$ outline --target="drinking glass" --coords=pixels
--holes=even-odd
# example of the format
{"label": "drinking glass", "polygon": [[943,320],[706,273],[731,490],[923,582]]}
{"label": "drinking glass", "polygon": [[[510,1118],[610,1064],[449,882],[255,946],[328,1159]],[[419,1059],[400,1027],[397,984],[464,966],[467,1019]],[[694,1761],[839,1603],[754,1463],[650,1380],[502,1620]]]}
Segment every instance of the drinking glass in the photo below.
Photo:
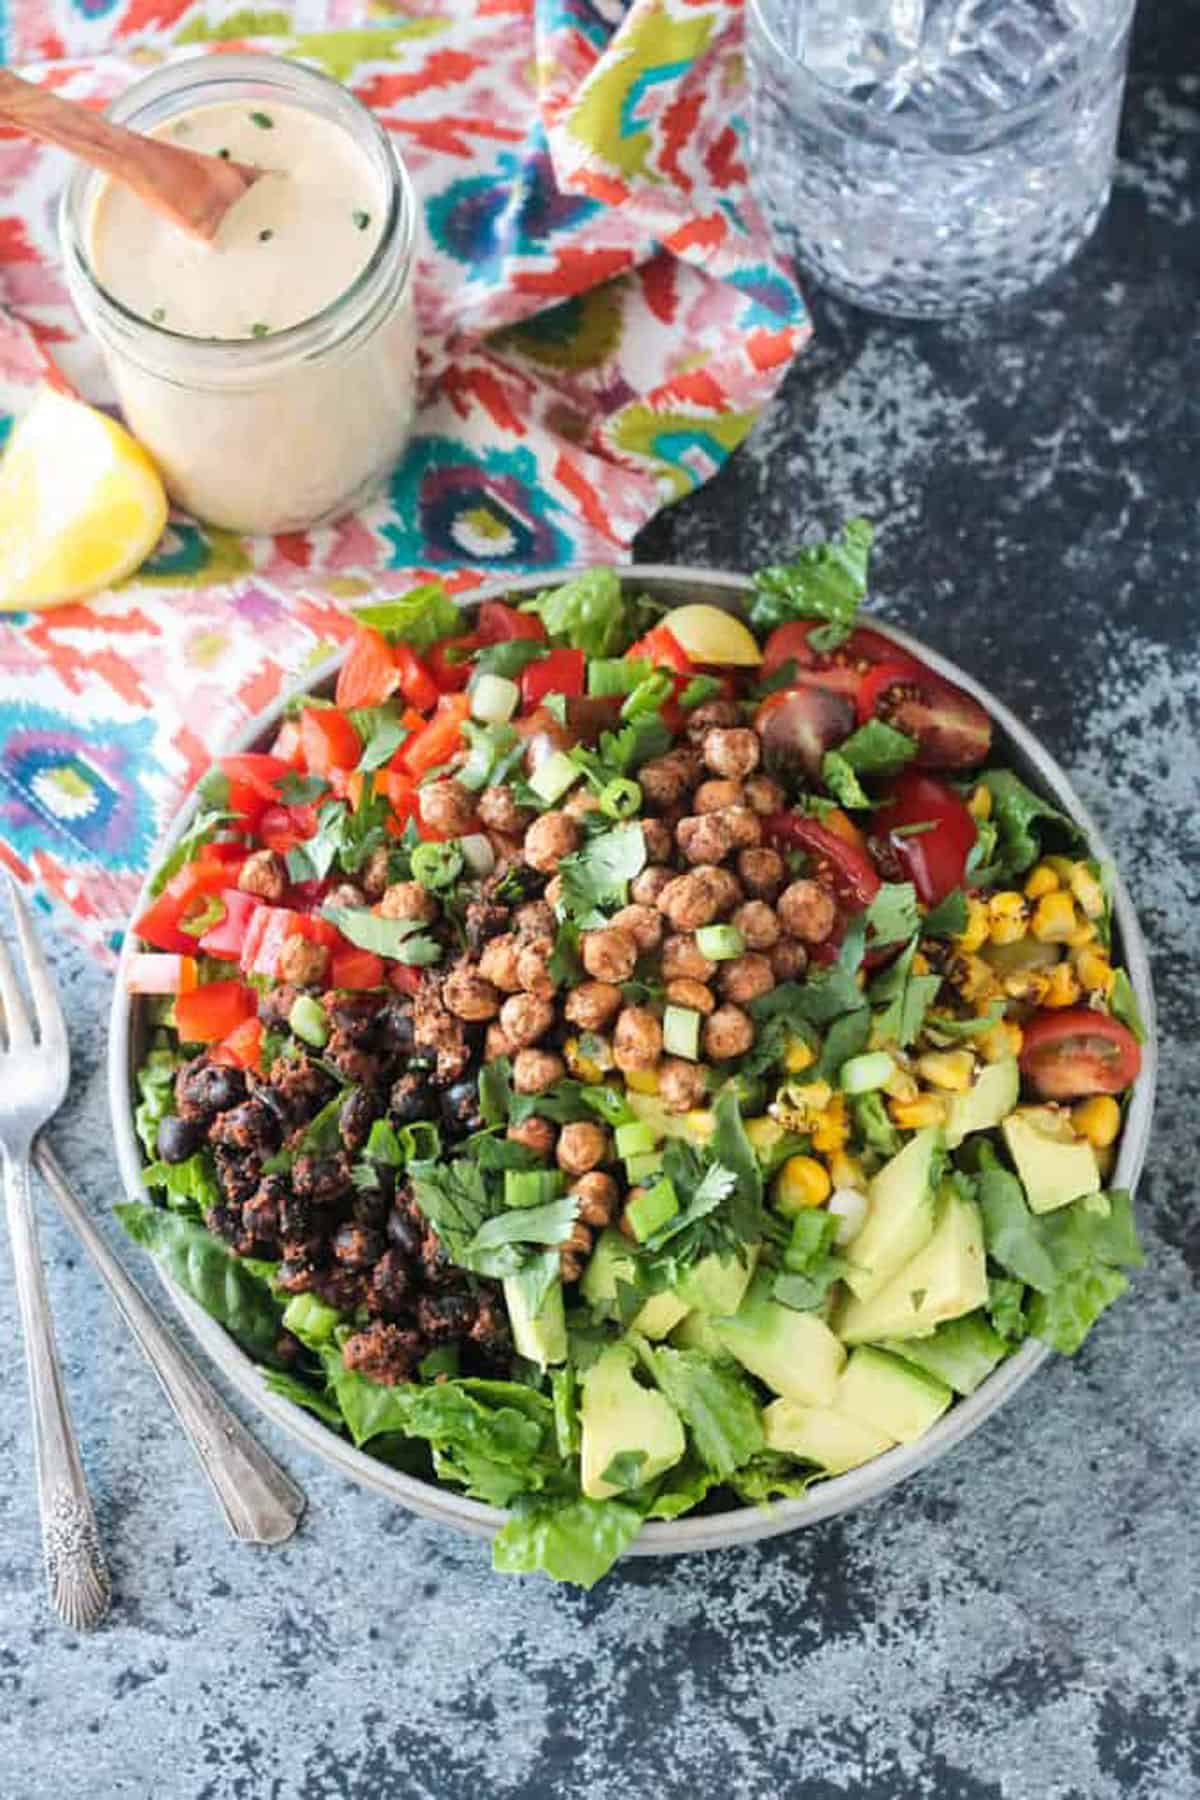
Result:
{"label": "drinking glass", "polygon": [[761,199],[785,246],[825,287],[870,310],[908,316],[939,316],[1009,298],[1058,270],[1091,235],[1110,191],[1134,0],[746,0],[753,167]]}

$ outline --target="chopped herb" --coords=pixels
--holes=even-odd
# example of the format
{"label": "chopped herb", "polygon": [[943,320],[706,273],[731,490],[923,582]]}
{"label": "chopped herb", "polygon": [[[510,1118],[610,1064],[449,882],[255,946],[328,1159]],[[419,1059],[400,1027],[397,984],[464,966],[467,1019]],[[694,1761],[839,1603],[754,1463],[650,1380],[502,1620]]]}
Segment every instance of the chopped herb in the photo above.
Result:
{"label": "chopped herb", "polygon": [[153,323],[160,324],[166,319],[166,311],[164,307],[160,306],[154,308],[150,316]]}
{"label": "chopped herb", "polygon": [[360,231],[368,228],[371,220],[371,216],[369,212],[362,210],[355,210],[352,215],[353,222]]}
{"label": "chopped herb", "polygon": [[249,115],[251,122],[261,129],[274,129],[274,120],[267,113],[260,111],[252,111]]}
{"label": "chopped herb", "polygon": [[226,147],[222,147],[217,150],[216,155],[220,158],[226,160],[230,160],[230,150]]}
{"label": "chopped herb", "polygon": [[252,323],[251,330],[252,337],[261,338],[269,334],[270,328],[268,324],[260,322]]}
{"label": "chopped herb", "polygon": [[258,233],[259,241],[264,242],[270,241],[274,235],[274,231],[270,228],[264,228]]}

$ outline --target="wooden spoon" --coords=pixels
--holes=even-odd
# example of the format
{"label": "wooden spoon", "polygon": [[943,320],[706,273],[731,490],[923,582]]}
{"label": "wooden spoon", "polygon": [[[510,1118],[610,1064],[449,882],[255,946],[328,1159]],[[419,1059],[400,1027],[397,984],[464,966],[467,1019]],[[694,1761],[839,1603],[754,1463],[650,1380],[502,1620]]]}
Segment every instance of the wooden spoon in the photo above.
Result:
{"label": "wooden spoon", "polygon": [[126,129],[81,104],[57,96],[0,69],[0,120],[15,126],[24,134],[59,147],[124,183],[143,200],[190,233],[206,241],[212,241],[225,214],[263,172],[255,167],[194,151]]}

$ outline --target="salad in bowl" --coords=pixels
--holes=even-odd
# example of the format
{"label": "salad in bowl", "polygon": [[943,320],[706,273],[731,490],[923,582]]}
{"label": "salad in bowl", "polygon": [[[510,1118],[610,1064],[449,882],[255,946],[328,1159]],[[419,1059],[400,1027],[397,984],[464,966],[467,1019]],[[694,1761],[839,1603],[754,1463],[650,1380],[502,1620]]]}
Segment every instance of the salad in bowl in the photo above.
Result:
{"label": "salad in bowl", "polygon": [[771,1506],[920,1443],[1036,1342],[1071,1353],[1141,1260],[1128,1192],[1109,1185],[1145,1035],[1114,937],[1111,879],[1074,821],[1010,766],[983,705],[887,633],[858,622],[871,531],[857,520],[836,540],[760,573],[740,605],[664,604],[607,568],[462,613],[437,585],[364,608],[331,692],[296,695],[268,747],[221,757],[133,925],[122,968],[143,1025],[135,1088],[145,1196],[118,1209],[126,1229],[261,1367],[267,1386],[388,1467],[501,1513],[495,1566],[591,1583],[653,1522]]}

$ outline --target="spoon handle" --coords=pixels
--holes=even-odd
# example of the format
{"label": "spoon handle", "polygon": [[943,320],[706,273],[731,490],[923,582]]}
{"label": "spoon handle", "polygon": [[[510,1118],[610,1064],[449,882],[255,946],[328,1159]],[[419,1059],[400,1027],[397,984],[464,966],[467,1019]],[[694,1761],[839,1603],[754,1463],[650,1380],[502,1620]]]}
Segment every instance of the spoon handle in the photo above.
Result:
{"label": "spoon handle", "polygon": [[0,119],[35,139],[59,147],[125,184],[142,199],[194,235],[210,242],[228,208],[244,193],[261,172],[246,165],[206,155],[125,129],[84,105],[64,99],[5,70],[0,70]]}

